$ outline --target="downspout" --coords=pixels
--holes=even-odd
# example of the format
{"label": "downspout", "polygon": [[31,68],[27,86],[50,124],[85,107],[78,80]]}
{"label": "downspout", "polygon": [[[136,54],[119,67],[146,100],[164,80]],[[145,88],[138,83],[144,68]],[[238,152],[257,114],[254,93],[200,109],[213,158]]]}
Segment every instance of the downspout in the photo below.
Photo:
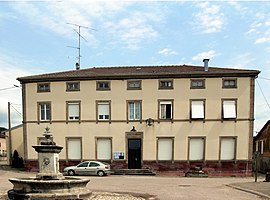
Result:
{"label": "downspout", "polygon": [[246,177],[248,174],[249,166],[249,162],[252,161],[253,149],[253,138],[254,120],[254,102],[255,94],[255,79],[258,77],[256,76],[250,78],[250,108],[249,125],[249,146],[248,157],[246,165]]}
{"label": "downspout", "polygon": [[23,140],[24,156],[24,161],[28,159],[27,138],[27,129],[26,112],[26,85],[24,82],[22,85],[22,103],[23,107],[22,105],[23,115]]}

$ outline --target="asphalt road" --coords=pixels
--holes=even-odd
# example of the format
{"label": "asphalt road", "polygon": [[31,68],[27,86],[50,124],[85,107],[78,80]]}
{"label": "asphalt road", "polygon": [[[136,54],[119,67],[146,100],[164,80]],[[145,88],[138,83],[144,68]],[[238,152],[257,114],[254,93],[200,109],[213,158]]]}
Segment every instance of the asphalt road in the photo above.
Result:
{"label": "asphalt road", "polygon": [[[195,178],[173,177],[147,176],[118,176],[113,175],[105,177],[87,176],[90,180],[87,186],[90,190],[94,191],[124,193],[131,194],[137,196],[146,197],[151,199],[170,200],[178,199],[183,200],[220,200],[262,200],[263,198],[250,193],[234,189],[225,185],[235,183],[252,182],[254,178]],[[12,189],[12,185],[8,180],[8,178],[15,177],[35,177],[35,173],[17,172],[0,170],[0,195],[5,193],[10,189]]]}

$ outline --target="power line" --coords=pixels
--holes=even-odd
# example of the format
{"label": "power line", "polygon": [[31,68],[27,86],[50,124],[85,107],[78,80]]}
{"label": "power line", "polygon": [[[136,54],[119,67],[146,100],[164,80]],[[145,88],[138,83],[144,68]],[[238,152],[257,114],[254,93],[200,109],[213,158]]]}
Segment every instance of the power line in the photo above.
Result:
{"label": "power line", "polygon": [[269,78],[259,77],[258,78],[266,80],[270,80]]}
{"label": "power line", "polygon": [[22,116],[22,115],[11,103],[11,107],[16,111],[18,115],[20,115],[21,118]]}
{"label": "power line", "polygon": [[265,101],[269,108],[270,110],[270,106],[267,100],[261,87],[257,79],[256,80],[256,81],[263,96]]}
{"label": "power line", "polygon": [[14,85],[12,87],[4,88],[0,88],[0,91],[2,91],[16,88],[20,88],[20,86]]}

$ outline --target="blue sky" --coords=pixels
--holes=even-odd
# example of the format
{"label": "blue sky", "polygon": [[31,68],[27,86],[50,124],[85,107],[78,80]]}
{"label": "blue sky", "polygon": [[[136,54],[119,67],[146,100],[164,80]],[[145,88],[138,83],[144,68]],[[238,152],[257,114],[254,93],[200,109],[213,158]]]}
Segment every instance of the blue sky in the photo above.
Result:
{"label": "blue sky", "polygon": [[0,67],[1,71],[0,90],[0,126],[7,127],[7,101],[12,102],[12,125],[18,125],[21,120],[21,92],[20,88],[5,89],[19,84],[15,78],[27,75],[45,73],[75,69],[78,54],[76,49],[67,47],[68,46],[78,47],[78,27],[66,23],[78,24],[89,28],[81,28],[81,33],[85,40],[81,38],[81,68],[87,68],[95,66],[157,65],[174,64],[183,64],[202,65],[203,58],[210,58],[209,66],[254,69],[262,71],[256,82],[256,101],[255,110],[256,114],[255,131],[259,131],[269,118],[269,110],[270,90],[268,86],[270,82],[269,58],[270,50],[270,1],[163,1],[35,1],[0,1]]}

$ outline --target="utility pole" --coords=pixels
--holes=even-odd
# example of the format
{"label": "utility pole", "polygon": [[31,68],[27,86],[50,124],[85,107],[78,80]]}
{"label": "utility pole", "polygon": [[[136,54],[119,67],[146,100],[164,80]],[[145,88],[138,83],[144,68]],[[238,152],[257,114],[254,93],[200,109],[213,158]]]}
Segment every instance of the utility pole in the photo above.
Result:
{"label": "utility pole", "polygon": [[12,145],[11,130],[11,114],[10,110],[11,104],[12,103],[8,102],[8,125],[9,135],[8,139],[9,145],[9,165],[13,164],[12,163]]}

